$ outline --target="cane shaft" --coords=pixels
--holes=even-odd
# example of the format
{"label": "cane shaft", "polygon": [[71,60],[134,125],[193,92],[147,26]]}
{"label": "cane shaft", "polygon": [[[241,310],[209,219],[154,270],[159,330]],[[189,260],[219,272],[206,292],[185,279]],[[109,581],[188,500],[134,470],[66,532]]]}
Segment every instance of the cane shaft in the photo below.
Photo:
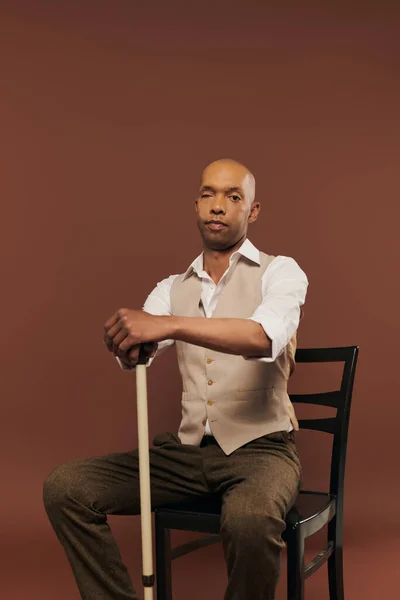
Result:
{"label": "cane shaft", "polygon": [[[147,400],[147,380],[146,365],[137,363],[136,371],[137,409],[138,431],[139,467],[140,489],[141,525],[142,553],[143,573],[144,581],[154,581],[152,549],[152,532],[150,478],[149,457],[148,409]],[[152,600],[153,596],[153,588],[147,584],[144,590],[145,596],[145,600]]]}

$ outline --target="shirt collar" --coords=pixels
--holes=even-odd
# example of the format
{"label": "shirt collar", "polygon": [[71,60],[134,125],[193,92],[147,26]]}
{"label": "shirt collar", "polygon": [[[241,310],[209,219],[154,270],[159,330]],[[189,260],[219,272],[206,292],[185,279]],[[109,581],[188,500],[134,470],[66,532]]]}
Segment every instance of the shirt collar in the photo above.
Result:
{"label": "shirt collar", "polygon": [[[259,265],[260,265],[260,253],[258,249],[252,244],[248,238],[242,243],[242,244],[230,257],[229,267],[234,261],[238,261],[242,256]],[[204,252],[202,252],[191,264],[185,272],[183,277],[183,281],[188,277],[194,272],[201,278],[204,268]]]}

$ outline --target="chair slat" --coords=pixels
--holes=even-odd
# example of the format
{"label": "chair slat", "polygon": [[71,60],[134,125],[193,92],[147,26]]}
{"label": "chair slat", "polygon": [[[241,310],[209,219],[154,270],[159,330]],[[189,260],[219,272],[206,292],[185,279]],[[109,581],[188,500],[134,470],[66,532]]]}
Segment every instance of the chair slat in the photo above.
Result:
{"label": "chair slat", "polygon": [[332,554],[334,549],[334,545],[331,540],[321,551],[318,555],[317,555],[305,566],[304,571],[305,580],[306,579],[317,571],[327,560]]}
{"label": "chair slat", "polygon": [[355,351],[355,347],[336,347],[332,348],[302,348],[297,349],[295,358],[297,362],[305,363],[310,362],[314,363],[325,362],[345,362],[349,360],[353,357]]}
{"label": "chair slat", "polygon": [[343,394],[339,391],[324,392],[311,394],[290,394],[290,398],[293,403],[301,403],[317,405],[326,406],[337,408],[343,403]]}
{"label": "chair slat", "polygon": [[331,418],[309,419],[303,419],[299,420],[300,429],[304,429],[322,431],[328,433],[334,434],[336,430],[337,421],[335,417],[329,417]]}
{"label": "chair slat", "polygon": [[175,548],[171,552],[171,559],[173,560],[191,552],[198,549],[221,542],[221,536],[218,534],[213,534],[203,538],[193,540],[185,544]]}

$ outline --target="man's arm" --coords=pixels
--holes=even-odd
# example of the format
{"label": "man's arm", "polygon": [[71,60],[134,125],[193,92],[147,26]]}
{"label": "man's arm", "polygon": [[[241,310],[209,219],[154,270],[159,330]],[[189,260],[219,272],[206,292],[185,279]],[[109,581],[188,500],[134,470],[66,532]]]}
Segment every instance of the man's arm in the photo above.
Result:
{"label": "man's arm", "polygon": [[151,315],[143,311],[126,309],[120,309],[105,323],[105,341],[109,350],[126,363],[132,347],[151,342],[161,342],[168,339],[184,341],[196,345],[226,353],[249,356],[268,356],[271,348],[271,343],[260,324],[246,319],[234,319],[228,318],[214,319],[191,317],[163,316]]}
{"label": "man's arm", "polygon": [[242,355],[246,357],[258,357],[262,360],[275,360],[298,326],[300,307],[304,301],[308,282],[304,273],[292,259],[278,261],[265,287],[262,303],[251,318],[247,319],[226,318],[214,319],[203,317],[184,317],[151,315],[143,311],[121,309],[110,318],[105,325],[105,339],[109,348],[114,345],[116,356],[126,355],[130,347],[142,343],[154,341],[159,342],[166,339],[178,340],[230,354]]}
{"label": "man's arm", "polygon": [[224,353],[247,356],[269,356],[271,352],[271,341],[260,324],[247,319],[229,318],[212,319],[200,317],[171,317],[171,337],[176,340],[182,341]]}

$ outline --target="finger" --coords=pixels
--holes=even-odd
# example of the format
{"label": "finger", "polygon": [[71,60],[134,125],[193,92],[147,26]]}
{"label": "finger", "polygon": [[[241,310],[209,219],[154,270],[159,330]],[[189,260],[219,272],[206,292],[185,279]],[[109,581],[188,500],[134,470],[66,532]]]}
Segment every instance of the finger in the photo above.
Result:
{"label": "finger", "polygon": [[138,345],[136,346],[130,346],[127,352],[123,352],[119,351],[117,355],[124,363],[134,366],[136,364],[138,355],[139,355],[140,346]]}
{"label": "finger", "polygon": [[119,345],[119,348],[121,352],[125,352],[126,353],[129,349],[129,348],[133,346],[140,345],[140,341],[131,331],[123,340]]}
{"label": "finger", "polygon": [[107,333],[108,337],[113,338],[115,337],[120,330],[124,330],[125,329],[124,324],[119,320],[116,324],[109,329]]}
{"label": "finger", "polygon": [[116,324],[119,318],[119,313],[118,311],[112,315],[106,322],[104,325],[104,329],[106,332],[112,327]]}
{"label": "finger", "polygon": [[106,346],[109,351],[112,352],[113,350],[113,338],[109,337],[105,332],[103,338],[103,339]]}
{"label": "finger", "polygon": [[103,338],[105,344],[108,350],[111,352],[113,351],[113,347],[112,338],[111,338],[106,334],[108,333],[104,333]]}
{"label": "finger", "polygon": [[113,351],[116,356],[121,356],[126,354],[126,349],[133,345],[131,344],[133,343],[127,343],[125,348],[121,346],[129,337],[128,333],[122,330],[113,338]]}
{"label": "finger", "polygon": [[132,364],[136,364],[139,356],[140,349],[140,345],[136,345],[136,346],[131,347],[127,353],[126,354],[130,363]]}
{"label": "finger", "polygon": [[106,332],[104,334],[104,340],[108,349],[112,352],[114,351],[113,340],[114,338],[118,333],[121,329],[121,327],[119,323],[118,323],[112,327]]}
{"label": "finger", "polygon": [[114,336],[112,339],[112,341],[114,349],[117,349],[123,340],[128,336],[128,332],[126,330],[122,329],[120,329]]}

